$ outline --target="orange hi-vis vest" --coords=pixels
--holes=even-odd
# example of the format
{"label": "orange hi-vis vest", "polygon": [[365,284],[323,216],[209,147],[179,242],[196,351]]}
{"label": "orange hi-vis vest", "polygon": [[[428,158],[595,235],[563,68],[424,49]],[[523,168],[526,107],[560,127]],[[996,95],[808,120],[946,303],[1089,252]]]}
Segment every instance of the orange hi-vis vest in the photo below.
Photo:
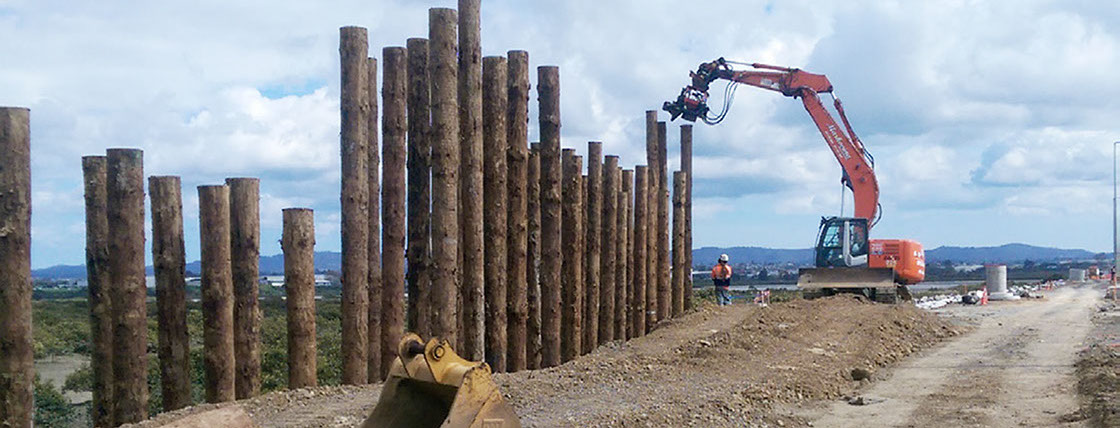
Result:
{"label": "orange hi-vis vest", "polygon": [[732,275],[732,270],[729,264],[725,263],[717,263],[713,268],[711,274],[711,279],[730,279]]}
{"label": "orange hi-vis vest", "polygon": [[713,268],[711,274],[712,279],[717,281],[717,285],[721,285],[728,284],[730,279],[732,275],[732,270],[729,264],[725,263],[717,263]]}

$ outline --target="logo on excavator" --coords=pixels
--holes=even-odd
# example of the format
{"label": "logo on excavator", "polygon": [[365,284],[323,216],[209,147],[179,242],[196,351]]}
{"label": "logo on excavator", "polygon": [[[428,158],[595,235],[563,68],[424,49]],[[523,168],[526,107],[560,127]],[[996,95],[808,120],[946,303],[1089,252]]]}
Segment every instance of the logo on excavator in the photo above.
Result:
{"label": "logo on excavator", "polygon": [[828,128],[829,143],[838,153],[840,155],[846,160],[850,159],[851,156],[847,149],[839,142],[841,138],[835,126],[836,125],[829,125]]}
{"label": "logo on excavator", "polygon": [[767,86],[772,89],[778,91],[780,91],[780,84],[777,82],[767,78],[763,78],[760,80],[760,84],[764,86]]}

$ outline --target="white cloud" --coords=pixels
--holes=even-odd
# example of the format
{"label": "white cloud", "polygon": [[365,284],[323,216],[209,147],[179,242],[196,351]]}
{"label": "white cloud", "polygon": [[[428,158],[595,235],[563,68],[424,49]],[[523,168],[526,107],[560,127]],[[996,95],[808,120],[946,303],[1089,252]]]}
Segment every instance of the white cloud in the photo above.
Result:
{"label": "white cloud", "polygon": [[[915,2],[715,1],[703,7],[665,0],[534,2],[487,0],[483,6],[483,54],[529,50],[534,83],[537,64],[561,65],[564,144],[585,151],[587,140],[603,140],[605,153],[622,155],[622,165],[645,164],[643,113],[676,96],[698,63],[720,57],[793,66],[828,75],[844,101],[852,123],[878,161],[883,206],[901,222],[923,222],[922,214],[997,209],[1021,219],[1063,215],[1076,205],[1087,215],[1106,213],[1096,195],[1108,188],[1108,142],[1117,139],[1120,96],[1118,34],[1120,11],[1106,2]],[[80,261],[82,244],[48,237],[81,222],[79,156],[121,146],[145,148],[147,174],[182,174],[186,217],[198,216],[193,186],[239,175],[261,176],[264,234],[277,234],[278,209],[288,203],[316,208],[320,249],[338,249],[338,26],[368,26],[372,56],[380,56],[381,46],[402,45],[407,37],[426,36],[428,6],[455,7],[451,0],[425,4],[396,0],[313,3],[288,2],[112,3],[85,4],[51,1],[0,1],[0,104],[32,107],[36,265]],[[839,169],[799,102],[772,92],[743,87],[726,121],[718,126],[695,125],[696,178],[720,197],[705,202],[715,214],[781,221],[786,214],[834,213],[839,205]],[[676,127],[669,124],[670,165],[676,165]],[[273,99],[261,94],[275,88],[296,88],[295,94]],[[537,138],[534,94],[530,138]]]}

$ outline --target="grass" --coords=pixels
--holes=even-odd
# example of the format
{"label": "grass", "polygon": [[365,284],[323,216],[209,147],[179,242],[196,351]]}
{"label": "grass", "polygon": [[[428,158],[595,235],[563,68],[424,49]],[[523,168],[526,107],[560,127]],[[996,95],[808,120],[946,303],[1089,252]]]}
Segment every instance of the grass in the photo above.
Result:
{"label": "grass", "polygon": [[[90,356],[88,301],[78,298],[33,301],[33,331],[35,358],[74,354]],[[260,301],[262,313],[261,329],[262,393],[284,389],[287,385],[287,335],[285,302],[271,290],[261,289],[265,297]],[[320,385],[338,385],[341,380],[341,359],[340,304],[336,290],[320,290],[325,295],[323,300],[316,301],[317,320],[318,380]],[[203,402],[203,320],[200,303],[188,303],[188,330],[190,337],[190,361],[193,399],[197,403]],[[149,300],[148,307],[148,332],[149,350],[148,381],[150,394],[149,405],[151,414],[162,412],[159,368],[156,352],[158,340],[158,325],[154,300]],[[90,389],[92,372],[84,366],[67,378],[62,390],[82,391]],[[42,387],[42,399],[53,398],[53,391]]]}

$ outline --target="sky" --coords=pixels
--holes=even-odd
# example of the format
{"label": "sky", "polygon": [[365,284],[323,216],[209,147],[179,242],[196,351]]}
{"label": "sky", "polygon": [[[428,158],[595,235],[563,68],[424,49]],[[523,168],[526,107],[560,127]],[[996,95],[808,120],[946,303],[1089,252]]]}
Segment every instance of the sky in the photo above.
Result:
{"label": "sky", "polygon": [[[1120,138],[1120,4],[1106,1],[710,1],[697,4],[664,0],[597,1],[583,0],[547,1],[482,0],[482,54],[500,56],[513,49],[529,51],[533,89],[538,65],[559,65],[561,74],[562,144],[586,154],[587,141],[603,141],[605,154],[619,154],[624,168],[644,163],[644,113],[675,97],[698,64],[718,58],[795,67],[829,76],[858,135],[875,158],[883,212],[875,237],[916,239],[927,247],[999,245],[1012,242],[1100,251],[1110,250],[1111,144]],[[30,107],[32,127],[33,268],[84,262],[84,218],[80,158],[113,147],[143,148],[146,174],[182,176],[187,259],[198,259],[198,185],[221,183],[225,177],[261,177],[262,254],[278,254],[282,207],[314,208],[318,250],[340,249],[339,71],[338,28],[349,24],[368,27],[372,56],[411,37],[427,37],[428,7],[456,7],[453,1],[378,0],[307,2],[293,1],[95,2],[0,0],[0,105]],[[799,101],[756,88],[741,87],[723,124],[694,126],[694,246],[812,247],[819,217],[841,213],[840,168]],[[678,121],[669,124],[669,168],[678,169]],[[531,100],[530,140],[537,139],[535,88]],[[720,89],[715,91],[711,103],[721,105]],[[851,216],[850,191],[844,211]]]}

